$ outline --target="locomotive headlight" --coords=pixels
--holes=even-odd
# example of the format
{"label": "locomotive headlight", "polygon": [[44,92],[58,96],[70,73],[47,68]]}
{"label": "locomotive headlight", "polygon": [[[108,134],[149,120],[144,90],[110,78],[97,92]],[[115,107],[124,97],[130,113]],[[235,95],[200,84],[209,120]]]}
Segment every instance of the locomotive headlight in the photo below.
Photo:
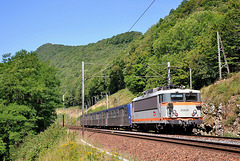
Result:
{"label": "locomotive headlight", "polygon": [[177,118],[178,114],[176,110],[175,109],[173,112],[173,116],[174,114]]}
{"label": "locomotive headlight", "polygon": [[195,116],[197,114],[197,110],[195,110],[197,109],[193,110],[192,116]]}

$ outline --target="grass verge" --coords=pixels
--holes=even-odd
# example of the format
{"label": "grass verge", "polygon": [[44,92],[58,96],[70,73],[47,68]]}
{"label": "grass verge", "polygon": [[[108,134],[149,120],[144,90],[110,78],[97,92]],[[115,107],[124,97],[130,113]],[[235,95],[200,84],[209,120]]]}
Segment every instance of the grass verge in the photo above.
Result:
{"label": "grass verge", "polygon": [[78,140],[80,140],[79,136],[77,132],[69,132],[64,128],[56,124],[54,124],[43,132],[37,135],[32,135],[27,137],[21,145],[15,149],[15,150],[12,154],[13,160],[23,161],[24,160],[34,160],[47,161],[45,160],[57,161],[61,160],[68,161],[82,160],[87,161],[97,160],[102,161],[108,160],[112,161],[119,160],[118,153],[112,151],[111,154],[113,155],[107,155],[105,151],[101,151],[95,147],[91,147],[85,144],[80,144]]}

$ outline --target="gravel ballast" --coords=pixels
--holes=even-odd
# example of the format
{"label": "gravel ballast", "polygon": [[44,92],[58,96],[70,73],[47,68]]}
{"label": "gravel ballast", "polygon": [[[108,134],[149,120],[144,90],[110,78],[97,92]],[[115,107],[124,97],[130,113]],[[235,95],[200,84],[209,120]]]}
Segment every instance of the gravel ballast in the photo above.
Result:
{"label": "gravel ballast", "polygon": [[[227,152],[221,152],[216,150],[212,150],[201,148],[183,145],[154,141],[126,137],[107,134],[97,133],[85,131],[85,135],[84,140],[93,145],[107,151],[113,151],[118,152],[121,157],[131,160],[218,160],[216,161],[223,160],[240,160],[240,154],[235,154]],[[81,131],[79,131],[79,135],[81,135]]]}

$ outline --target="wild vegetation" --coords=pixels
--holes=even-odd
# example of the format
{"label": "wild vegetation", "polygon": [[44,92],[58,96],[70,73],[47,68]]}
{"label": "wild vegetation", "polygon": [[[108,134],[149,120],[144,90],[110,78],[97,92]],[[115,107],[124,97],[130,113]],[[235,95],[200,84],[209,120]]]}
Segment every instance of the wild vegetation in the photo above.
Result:
{"label": "wild vegetation", "polygon": [[[188,86],[189,82],[189,68],[191,68],[193,72],[193,86],[195,89],[199,89],[205,85],[208,85],[214,82],[218,77],[217,66],[218,68],[217,51],[217,40],[216,33],[218,29],[220,31],[231,72],[235,72],[239,71],[239,35],[240,31],[239,26],[240,19],[239,15],[240,11],[239,8],[240,4],[239,1],[234,0],[226,1],[224,0],[220,1],[212,0],[208,1],[202,0],[184,0],[176,10],[172,10],[169,15],[162,19],[160,19],[158,23],[150,28],[144,35],[141,40],[136,41],[130,45],[126,51],[126,56],[124,60],[125,64],[125,81],[127,86],[134,92],[138,92],[164,84],[167,82],[163,79],[168,76],[164,65],[152,65],[146,66],[146,64],[160,64],[170,62],[172,66],[177,66],[181,69],[172,69],[172,82],[175,84]],[[150,67],[164,77],[160,78],[147,78],[149,79],[134,76],[148,76],[159,75],[148,67]]]}
{"label": "wild vegetation", "polygon": [[[51,64],[59,68],[58,74],[63,82],[61,88],[63,93],[69,97],[69,102],[72,100],[80,102],[81,88],[81,61],[100,64],[102,62],[109,62],[104,67],[98,68],[87,66],[85,72],[88,77],[101,69],[107,69],[95,76],[108,76],[110,78],[96,77],[86,80],[86,100],[103,92],[110,91],[110,93],[114,93],[126,87],[135,94],[139,94],[143,91],[152,88],[166,84],[167,70],[167,62],[171,62],[171,66],[176,66],[180,68],[171,69],[172,83],[189,87],[189,69],[192,68],[193,84],[193,88],[197,89],[215,82],[218,78],[217,38],[216,34],[218,29],[221,37],[231,73],[238,72],[240,68],[239,64],[240,56],[240,51],[239,47],[240,39],[240,2],[236,0],[184,0],[176,10],[171,10],[168,16],[163,19],[162,18],[143,35],[133,32],[118,35],[112,38],[100,41],[94,44],[90,44],[86,46],[76,47],[54,45],[48,44],[44,45],[37,50],[39,57],[44,60],[51,60]],[[127,43],[120,38],[127,38],[131,39]],[[223,76],[226,77],[226,69],[223,67]],[[119,46],[123,47],[120,50]]]}
{"label": "wild vegetation", "polygon": [[234,74],[231,78],[215,82],[215,83],[209,86],[205,87],[201,89],[203,105],[204,117],[204,124],[213,127],[213,133],[219,135],[227,135],[231,134],[231,136],[235,135],[236,136],[240,134],[240,126],[239,128],[240,120],[240,73],[236,73],[238,74]]}
{"label": "wild vegetation", "polygon": [[[110,70],[104,70],[94,77],[85,81],[85,92],[87,100],[98,93],[105,92],[109,91],[108,88],[112,88],[111,93],[115,92],[120,89],[124,87],[123,75],[117,73],[121,69],[112,65],[113,60],[118,60],[122,54],[122,50],[126,48],[133,40],[142,35],[140,32],[127,32],[129,33],[120,34],[111,38],[102,40],[95,43],[89,44],[85,46],[70,46],[58,45],[46,44],[40,47],[36,51],[38,56],[41,60],[46,61],[50,60],[50,64],[55,67],[59,69],[56,75],[61,79],[61,84],[60,88],[62,92],[65,96],[65,101],[67,106],[79,105],[81,98],[81,82],[82,77],[81,62],[83,61],[86,63],[85,68],[85,78],[90,78],[94,73],[98,73],[102,69],[109,67]],[[98,76],[108,76],[113,77],[113,75],[110,75],[112,70],[116,77],[110,80],[115,80],[118,82],[112,82],[107,78]]]}
{"label": "wild vegetation", "polygon": [[[23,159],[29,158],[31,161],[41,157],[40,154],[48,154],[47,150],[52,150],[61,157],[69,156],[73,157],[73,154],[65,154],[57,149],[54,143],[49,142],[45,143],[43,139],[48,139],[52,141],[62,134],[61,129],[51,138],[47,138],[41,134],[37,136],[32,136],[48,128],[53,122],[56,117],[55,109],[61,106],[61,99],[60,95],[65,95],[65,106],[73,106],[81,103],[81,62],[91,63],[91,65],[86,64],[85,69],[85,75],[86,81],[85,88],[86,100],[106,92],[114,93],[125,88],[129,89],[135,96],[148,89],[166,84],[167,73],[165,68],[167,67],[166,63],[170,62],[172,66],[177,66],[178,68],[171,69],[172,83],[179,85],[189,86],[189,70],[191,67],[193,74],[193,88],[198,89],[213,83],[218,79],[217,40],[216,31],[220,33],[231,73],[237,73],[240,69],[239,61],[240,61],[240,0],[184,0],[176,10],[171,10],[168,16],[162,18],[145,33],[143,35],[138,32],[128,32],[94,43],[83,46],[70,46],[46,44],[40,47],[34,52],[29,52],[22,50],[12,57],[8,54],[4,55],[3,63],[0,63],[0,127],[0,160],[10,160],[15,158],[19,155]],[[210,116],[208,121],[213,124],[217,122],[211,122],[212,118],[220,115],[225,118],[224,124],[237,126],[239,111],[239,92],[238,88],[239,80],[238,76],[234,77],[228,82],[208,87],[208,90],[203,89],[203,94],[214,100],[215,104],[225,104],[232,100],[236,102],[236,106],[231,106],[235,103],[231,103],[222,109],[232,111],[228,113],[218,112],[216,106],[210,106],[215,108],[216,116]],[[66,146],[61,149],[75,147],[68,151],[75,153],[72,149],[78,149],[78,145],[70,142],[65,142]],[[223,75],[226,79],[226,71],[224,67]],[[51,137],[51,130],[45,133]],[[27,153],[30,145],[34,148]],[[86,155],[92,157],[92,152]],[[24,137],[25,139],[24,144],[22,144]],[[230,97],[223,97],[220,95],[228,96]],[[116,105],[117,100],[113,101]],[[33,145],[41,145],[40,147]]]}
{"label": "wild vegetation", "polygon": [[58,88],[60,82],[55,75],[56,71],[54,67],[51,67],[47,64],[37,59],[36,53],[22,50],[22,51],[17,52],[15,56],[9,57],[11,55],[5,55],[4,59],[4,63],[0,63],[0,111],[0,160],[9,160],[11,159],[10,155],[14,148],[20,144],[25,136],[32,134],[35,134],[45,129],[53,123],[55,116],[55,109],[59,106],[60,100]]}
{"label": "wild vegetation", "polygon": [[13,159],[16,160],[49,160],[53,161],[64,160],[72,161],[79,160],[84,160],[88,161],[94,160],[98,160],[102,161],[107,160],[112,161],[119,160],[118,153],[112,150],[111,155],[107,155],[106,151],[101,151],[100,149],[86,145],[80,141],[81,139],[77,132],[66,131],[68,130],[56,124],[52,124],[48,129],[41,133],[37,135],[30,135],[24,139],[24,143],[15,150],[16,153],[13,154]]}

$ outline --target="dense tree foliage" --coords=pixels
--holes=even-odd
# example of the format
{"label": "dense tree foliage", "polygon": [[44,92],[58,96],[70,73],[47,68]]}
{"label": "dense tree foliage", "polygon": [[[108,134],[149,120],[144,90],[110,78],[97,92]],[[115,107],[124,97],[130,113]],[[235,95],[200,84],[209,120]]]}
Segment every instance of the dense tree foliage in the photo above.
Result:
{"label": "dense tree foliage", "polygon": [[117,91],[125,88],[124,75],[123,70],[125,66],[124,62],[122,61],[124,60],[120,60],[120,61],[116,59],[113,63],[114,65],[111,70],[110,75],[110,82],[108,88],[108,90],[112,93],[118,92]]}
{"label": "dense tree foliage", "polygon": [[[134,92],[139,92],[154,87],[151,85],[158,86],[166,84],[164,77],[167,77],[167,72],[163,69],[167,66],[161,65],[149,66],[157,72],[144,67],[144,64],[165,64],[170,61],[172,66],[177,66],[181,69],[175,69],[171,70],[172,80],[174,84],[189,86],[189,69],[191,68],[193,72],[193,87],[199,89],[205,85],[213,83],[218,77],[217,39],[216,32],[219,31],[222,38],[223,44],[230,68],[231,72],[235,72],[239,71],[239,60],[240,56],[239,49],[240,34],[239,7],[240,2],[236,0],[227,1],[223,0],[215,1],[217,0],[189,0],[191,1],[184,0],[176,10],[171,10],[170,14],[163,19],[160,19],[158,23],[150,28],[143,36],[141,40],[133,42],[128,48],[125,53],[128,57],[124,59],[126,66],[126,72],[125,79],[127,86]],[[157,80],[154,78],[147,78],[134,77],[138,75],[142,76],[157,75],[163,76]],[[223,70],[225,77],[226,75],[226,69]]]}
{"label": "dense tree foliage", "polygon": [[51,124],[54,120],[55,115],[54,113],[55,109],[59,106],[60,100],[59,93],[57,88],[60,82],[55,75],[56,71],[53,67],[49,67],[48,63],[44,63],[37,59],[36,53],[22,50],[23,51],[17,52],[15,56],[8,58],[4,58],[4,63],[0,64],[0,111],[0,132],[0,151],[2,158],[9,156],[9,153],[13,147],[17,145],[22,141],[23,137],[30,133],[34,133],[39,132],[43,130]]}
{"label": "dense tree foliage", "polygon": [[[179,85],[189,86],[189,69],[192,68],[193,78],[193,88],[198,89],[204,86],[212,83],[218,79],[218,59],[217,38],[216,34],[218,29],[221,37],[231,73],[240,71],[239,61],[240,61],[240,0],[184,0],[175,11],[173,8],[168,15],[150,28],[144,35],[138,32],[129,32],[83,46],[70,46],[46,44],[38,48],[36,53],[32,52],[21,51],[11,58],[11,54],[3,55],[3,63],[0,63],[0,133],[0,151],[1,159],[9,155],[11,149],[22,141],[23,137],[29,134],[41,131],[51,124],[54,117],[54,111],[60,104],[59,90],[65,95],[66,100],[65,104],[71,106],[81,103],[81,61],[92,64],[85,66],[85,78],[88,78],[85,83],[86,101],[92,97],[108,91],[113,93],[126,87],[136,94],[148,89],[166,84],[167,72],[167,62],[170,62],[172,66],[178,66],[178,68],[171,69],[172,83]],[[37,57],[44,61],[52,60],[50,63],[43,63]],[[223,76],[226,76],[226,69],[223,67]],[[62,82],[59,89],[60,82],[57,78],[58,76]],[[56,67],[58,71],[51,67],[49,65]]]}
{"label": "dense tree foliage", "polygon": [[[61,86],[60,88],[66,99],[66,105],[70,106],[80,104],[81,100],[81,76],[82,78],[81,62],[83,61],[86,63],[91,63],[91,65],[85,65],[85,78],[92,78],[86,80],[85,84],[85,88],[86,100],[95,95],[100,94],[108,91],[107,86],[110,84],[116,83],[116,81],[110,80],[106,77],[90,77],[95,73],[96,73],[103,69],[107,66],[111,66],[120,72],[122,72],[119,69],[124,67],[120,64],[115,63],[113,66],[113,60],[117,59],[121,59],[123,52],[121,51],[128,47],[129,43],[133,41],[143,35],[139,32],[129,32],[120,34],[108,39],[101,40],[96,43],[89,44],[84,46],[70,46],[58,45],[46,44],[40,47],[36,51],[39,58],[44,61],[51,60],[51,65],[59,69],[57,74],[61,81]],[[109,67],[108,70],[105,70],[97,75],[95,76],[109,76],[114,79],[119,79],[112,75]],[[111,85],[111,92],[115,91],[124,85],[122,82],[115,90]],[[122,81],[124,76],[119,76]]]}
{"label": "dense tree foliage", "polygon": [[[178,66],[179,68],[171,69],[172,83],[189,87],[190,68],[192,69],[193,83],[193,88],[197,89],[210,84],[217,80],[219,75],[218,69],[217,29],[221,36],[231,73],[240,71],[239,61],[240,57],[239,43],[240,39],[240,4],[239,0],[184,0],[175,11],[173,8],[168,15],[150,28],[145,34],[141,36],[134,32],[118,35],[110,39],[102,40],[95,44],[91,44],[81,47],[85,54],[76,56],[76,54],[67,52],[63,52],[63,48],[55,50],[51,50],[51,53],[45,52],[41,53],[42,57],[46,56],[53,61],[56,66],[72,66],[66,69],[60,69],[61,73],[68,72],[73,74],[80,75],[80,63],[75,60],[96,62],[98,64],[109,62],[113,65],[100,75],[111,76],[108,78],[91,78],[86,86],[87,90],[87,97],[91,97],[105,91],[115,92],[120,89],[126,87],[135,93],[166,84],[167,70],[167,62],[170,62],[172,66]],[[66,83],[61,88],[65,88],[64,92],[68,91],[76,96],[80,95],[79,91],[81,83],[81,78],[74,76],[61,75],[62,79]],[[85,72],[91,75],[101,69],[87,67]],[[68,53],[70,57],[62,64],[61,58],[66,58]],[[226,68],[223,68],[223,76],[226,76]],[[123,49],[116,50],[120,45]],[[67,90],[69,86],[74,87]],[[67,47],[73,50],[74,47]],[[46,52],[48,48],[44,46]],[[75,85],[70,85],[73,81]],[[115,53],[110,55],[113,50]]]}

